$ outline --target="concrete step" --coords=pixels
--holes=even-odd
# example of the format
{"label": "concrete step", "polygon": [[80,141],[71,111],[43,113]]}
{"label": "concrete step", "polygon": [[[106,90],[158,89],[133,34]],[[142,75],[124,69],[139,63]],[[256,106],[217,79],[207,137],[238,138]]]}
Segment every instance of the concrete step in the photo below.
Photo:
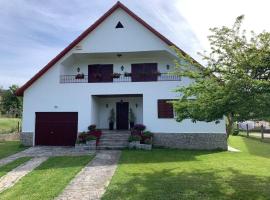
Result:
{"label": "concrete step", "polygon": [[110,135],[103,135],[102,134],[101,139],[128,139],[130,135],[122,136],[124,135],[116,135],[118,136]]}
{"label": "concrete step", "polygon": [[117,150],[124,149],[128,148],[128,145],[124,145],[112,146],[106,145],[104,146],[97,146],[97,150]]}
{"label": "concrete step", "polygon": [[101,141],[103,142],[99,142],[99,145],[128,145],[128,141],[127,141],[121,142],[123,141],[117,142],[113,142],[105,141],[107,142]]}
{"label": "concrete step", "polygon": [[130,134],[130,131],[114,131],[102,130],[102,134]]}

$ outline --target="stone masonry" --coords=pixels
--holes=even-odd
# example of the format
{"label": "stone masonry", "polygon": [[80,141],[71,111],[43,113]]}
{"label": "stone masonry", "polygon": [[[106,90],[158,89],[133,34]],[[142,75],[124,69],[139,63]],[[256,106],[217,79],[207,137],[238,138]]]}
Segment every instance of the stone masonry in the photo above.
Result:
{"label": "stone masonry", "polygon": [[33,133],[31,132],[21,132],[20,137],[21,143],[25,146],[33,146]]}
{"label": "stone masonry", "polygon": [[207,150],[211,150],[218,149],[227,150],[227,138],[226,134],[214,133],[154,133],[153,141],[153,145],[159,147],[175,148],[182,149],[190,149]]}

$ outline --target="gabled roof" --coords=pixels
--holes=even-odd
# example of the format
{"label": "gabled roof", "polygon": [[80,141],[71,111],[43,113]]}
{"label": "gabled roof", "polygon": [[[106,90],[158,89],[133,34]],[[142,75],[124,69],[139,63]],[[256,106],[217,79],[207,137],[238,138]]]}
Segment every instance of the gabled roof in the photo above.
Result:
{"label": "gabled roof", "polygon": [[23,96],[24,91],[29,87],[39,78],[45,73],[53,66],[63,57],[74,47],[81,41],[99,25],[117,9],[120,8],[122,9],[141,24],[154,34],[168,45],[170,46],[174,46],[180,50],[185,56],[187,54],[168,39],[157,31],[143,20],[130,10],[124,5],[120,2],[119,1],[93,24],[88,28],[71,43],[62,51],[54,58],[26,83],[16,91],[16,95],[21,96]]}

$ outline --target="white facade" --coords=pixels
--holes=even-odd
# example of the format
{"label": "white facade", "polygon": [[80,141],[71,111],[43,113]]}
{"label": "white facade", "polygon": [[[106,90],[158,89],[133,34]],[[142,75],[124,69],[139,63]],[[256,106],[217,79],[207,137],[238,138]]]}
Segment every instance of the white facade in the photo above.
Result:
{"label": "white facade", "polygon": [[[90,124],[97,124],[98,128],[108,128],[108,114],[111,108],[115,108],[115,102],[122,100],[128,102],[135,113],[137,119],[136,123],[143,123],[151,132],[165,133],[225,133],[225,122],[222,120],[220,124],[201,122],[193,123],[189,120],[185,120],[180,123],[175,121],[175,119],[162,119],[158,118],[157,103],[158,99],[176,99],[178,94],[173,91],[176,87],[189,84],[190,80],[184,78],[180,81],[127,82],[97,83],[60,83],[60,75],[76,75],[78,66],[86,76],[88,73],[88,65],[93,64],[113,64],[113,71],[122,73],[131,71],[131,64],[140,63],[158,63],[158,69],[162,74],[173,70],[173,63],[174,55],[168,45],[130,16],[123,10],[119,8],[106,19],[72,50],[63,57],[51,68],[30,86],[24,92],[23,119],[22,132],[35,132],[35,112],[78,112],[78,131],[85,131]],[[119,20],[124,25],[124,29],[114,29]],[[140,95],[140,97],[130,97],[130,95]],[[117,97],[109,97],[113,95],[117,95]],[[121,57],[116,55],[121,53]],[[124,70],[120,69],[123,65]]]}

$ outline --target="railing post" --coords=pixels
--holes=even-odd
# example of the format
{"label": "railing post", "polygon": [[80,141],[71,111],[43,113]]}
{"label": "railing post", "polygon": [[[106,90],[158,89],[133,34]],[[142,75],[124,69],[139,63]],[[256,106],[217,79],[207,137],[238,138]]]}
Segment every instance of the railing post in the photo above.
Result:
{"label": "railing post", "polygon": [[249,131],[248,122],[246,125],[247,135],[248,138],[249,136]]}
{"label": "railing post", "polygon": [[261,139],[264,139],[264,128],[262,123],[261,128]]}

